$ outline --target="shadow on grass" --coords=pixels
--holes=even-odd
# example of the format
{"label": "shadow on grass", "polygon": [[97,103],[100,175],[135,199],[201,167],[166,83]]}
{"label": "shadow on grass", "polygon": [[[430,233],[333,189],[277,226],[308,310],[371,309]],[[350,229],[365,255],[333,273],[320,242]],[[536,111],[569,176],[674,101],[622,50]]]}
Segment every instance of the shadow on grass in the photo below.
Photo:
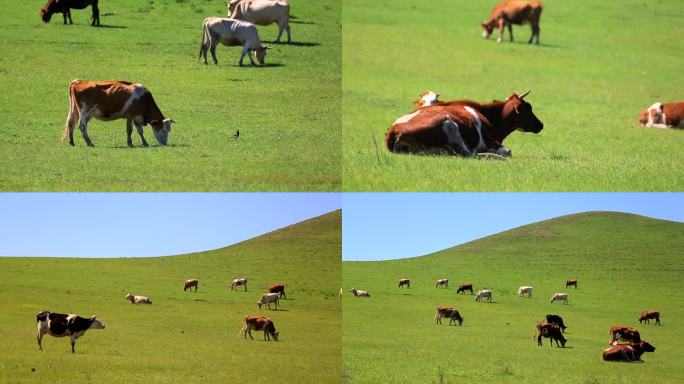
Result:
{"label": "shadow on grass", "polygon": [[317,23],[310,21],[304,21],[296,20],[292,20],[292,16],[289,21],[289,23],[298,24],[316,25]]}
{"label": "shadow on grass", "polygon": [[127,29],[127,27],[126,26],[114,25],[109,25],[101,24],[100,23],[99,28],[116,29]]}
{"label": "shadow on grass", "polygon": [[315,42],[308,42],[292,41],[288,43],[278,43],[274,41],[270,43],[281,45],[284,46],[291,46],[310,47],[319,46],[322,44]]}
{"label": "shadow on grass", "polygon": [[186,144],[167,144],[166,146],[156,145],[158,144],[153,144],[147,147],[140,145],[134,145],[133,147],[129,147],[126,145],[104,146],[95,146],[94,148],[120,149],[126,149],[130,150],[141,149],[158,148],[171,147],[177,147],[181,148],[186,147],[190,147],[190,145]]}

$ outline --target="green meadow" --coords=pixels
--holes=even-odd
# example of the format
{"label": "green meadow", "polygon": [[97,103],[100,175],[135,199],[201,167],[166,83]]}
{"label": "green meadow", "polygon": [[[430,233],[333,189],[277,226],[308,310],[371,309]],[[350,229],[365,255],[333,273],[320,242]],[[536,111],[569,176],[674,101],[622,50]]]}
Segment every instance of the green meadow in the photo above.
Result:
{"label": "green meadow", "polygon": [[[684,41],[681,37],[684,9],[680,0],[598,2],[587,0],[566,1],[545,0],[541,21],[540,46],[527,45],[531,32],[530,26],[513,26],[514,42],[495,43],[496,37],[484,41],[480,23],[487,18],[497,0],[478,2],[387,0],[372,1],[344,0],[343,5],[343,145],[343,188],[347,191],[675,191],[683,189],[684,137],[682,130],[647,129],[638,125],[638,113],[655,102],[681,101],[681,70],[684,66]],[[412,102],[418,94],[428,90],[440,92],[442,100],[471,99],[482,102],[505,99],[514,92],[532,91],[528,99],[545,128],[540,134],[513,132],[505,142],[514,155],[506,161],[487,161],[441,156],[415,156],[389,153],[384,145],[384,134],[394,120],[414,109]]]}
{"label": "green meadow", "polygon": [[[90,27],[91,8],[71,11],[74,25],[62,25],[62,14],[55,14],[49,24],[43,24],[37,11],[45,2],[5,0],[1,18],[4,27],[0,30],[0,150],[0,190],[33,191],[327,191],[340,189],[341,5],[339,0],[302,1],[291,0],[292,44],[272,44],[277,35],[277,25],[258,27],[261,39],[273,47],[268,53],[264,67],[238,67],[241,47],[217,47],[218,66],[204,64],[198,61],[203,19],[209,16],[226,16],[227,8],[223,0],[187,0],[101,1],[101,28]],[[93,119],[87,128],[96,148],[87,148],[78,128],[75,133],[76,147],[59,144],[68,111],[67,91],[69,82],[75,78],[91,80],[125,80],[142,83],[150,90],[164,115],[180,122],[171,129],[168,147],[159,147],[148,125],[144,131],[151,148],[140,147],[140,139],[134,131],[134,149],[126,146],[125,120],[103,122]],[[241,135],[237,141],[231,138],[238,129]]]}
{"label": "green meadow", "polygon": [[[357,298],[346,292],[343,302],[343,383],[600,383],[681,383],[684,379],[683,352],[679,344],[684,341],[683,310],[680,298],[684,261],[682,232],[684,224],[619,213],[593,212],[566,216],[517,228],[422,257],[378,262],[343,262],[343,285],[346,291],[353,287],[369,291],[371,298]],[[645,364],[602,362],[602,352],[609,344],[609,329],[613,324],[637,327],[643,338],[655,345],[657,351],[642,355]],[[536,321],[544,320],[545,314],[559,314],[565,319],[567,348],[551,347],[547,338],[541,348],[534,339]],[[464,318],[463,326],[435,325],[434,314],[437,305],[456,307]],[[476,303],[473,296],[455,294],[459,283],[473,283],[476,290],[487,288],[493,290],[493,303]],[[638,324],[638,314],[647,309],[660,310],[662,326]],[[569,304],[550,304],[549,300],[554,292],[569,292]],[[516,296],[516,289],[522,285],[534,286],[532,299]],[[438,278],[450,279],[450,289],[434,288]],[[397,288],[399,278],[411,278],[411,289]],[[579,289],[565,288],[565,279],[578,278]]]}
{"label": "green meadow", "polygon": [[[337,211],[225,248],[199,253],[167,257],[107,259],[45,258],[0,258],[0,330],[3,334],[3,352],[0,356],[0,383],[64,382],[82,383],[338,383],[341,373],[341,305],[339,300],[341,243],[341,212]],[[76,342],[76,354],[71,353],[69,339],[45,335],[42,353],[36,343],[36,313],[42,310],[78,314],[82,316],[98,315],[107,327],[103,330],[90,330]],[[279,342],[262,341],[263,332],[253,332],[254,341],[238,336],[245,315],[264,315],[271,318],[280,334]],[[285,283],[287,296],[279,311],[257,308],[256,301],[270,283]],[[133,305],[123,298],[128,293],[150,296],[153,305]],[[248,277],[248,291],[230,291],[228,285],[234,277]],[[198,292],[183,292],[183,281],[195,277],[200,281]]]}

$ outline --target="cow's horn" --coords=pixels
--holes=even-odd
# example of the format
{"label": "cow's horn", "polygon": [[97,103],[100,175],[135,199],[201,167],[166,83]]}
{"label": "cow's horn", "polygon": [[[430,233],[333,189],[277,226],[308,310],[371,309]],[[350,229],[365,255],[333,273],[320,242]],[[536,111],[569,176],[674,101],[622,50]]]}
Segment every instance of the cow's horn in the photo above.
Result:
{"label": "cow's horn", "polygon": [[531,91],[532,90],[529,90],[523,93],[523,94],[519,96],[521,98],[519,99],[524,99]]}

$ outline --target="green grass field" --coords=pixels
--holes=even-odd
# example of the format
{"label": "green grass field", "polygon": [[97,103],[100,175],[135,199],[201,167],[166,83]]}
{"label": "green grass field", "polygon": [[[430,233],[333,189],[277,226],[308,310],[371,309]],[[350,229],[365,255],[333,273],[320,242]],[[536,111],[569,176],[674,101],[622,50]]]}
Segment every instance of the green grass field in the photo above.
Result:
{"label": "green grass field", "polygon": [[[202,20],[208,16],[226,16],[226,6],[223,0],[185,0],[101,1],[101,28],[90,27],[90,9],[72,11],[73,26],[63,26],[61,14],[55,15],[50,24],[43,24],[37,11],[45,2],[11,0],[5,2],[0,33],[0,114],[0,190],[11,191],[327,191],[340,189],[341,5],[339,0],[302,1],[290,0],[293,45],[275,44],[268,53],[265,67],[237,67],[241,48],[220,46],[217,50],[219,66],[207,66],[197,61],[202,32]],[[142,83],[150,89],[164,115],[178,121],[170,133],[168,147],[158,147],[148,125],[145,134],[152,147],[143,149],[136,134],[133,150],[126,146],[125,121],[103,122],[92,120],[88,131],[96,147],[87,149],[78,129],[75,133],[76,148],[59,144],[68,110],[67,86],[75,78],[93,80],[128,80]],[[262,41],[271,42],[277,35],[277,27],[272,25],[258,28]],[[231,138],[238,128],[242,135],[238,141]]]}
{"label": "green grass field", "polygon": [[[541,20],[540,46],[527,46],[531,31],[529,26],[514,27],[515,43],[498,43],[482,39],[480,23],[488,17],[496,0],[477,2],[386,0],[375,1],[345,0],[343,4],[343,167],[343,190],[350,191],[676,191],[683,188],[684,134],[680,131],[641,128],[636,120],[639,112],[657,101],[681,101],[681,69],[684,65],[684,40],[678,37],[684,17],[680,0],[602,2],[546,0]],[[528,99],[545,127],[539,135],[514,132],[505,142],[514,155],[507,161],[477,161],[462,158],[390,154],[384,147],[384,133],[395,119],[413,110],[412,102],[420,92],[431,90],[440,92],[444,100],[467,98],[483,102],[505,98],[515,91],[533,90]],[[373,135],[380,149],[376,154]]]}
{"label": "green grass field", "polygon": [[[371,298],[356,298],[347,293],[343,305],[343,383],[349,383],[635,383],[678,383],[684,380],[683,352],[679,345],[684,339],[683,310],[680,298],[684,261],[682,232],[684,224],[619,213],[594,212],[566,216],[517,228],[423,257],[381,262],[343,262],[343,283],[346,290],[353,287],[370,291]],[[646,364],[608,363],[600,356],[609,343],[609,328],[613,325],[637,326],[643,338],[656,346],[656,352],[643,355]],[[561,314],[566,324],[567,348],[550,347],[546,338],[542,348],[533,339],[536,321],[542,320],[546,314]],[[464,318],[463,327],[434,324],[434,308],[439,304],[458,308]],[[488,288],[494,291],[493,303],[476,303],[470,294],[457,295],[454,289],[464,282],[472,282],[476,289]],[[662,326],[638,324],[637,317],[645,309],[661,310]],[[550,304],[549,299],[554,292],[569,292],[569,304]],[[535,286],[532,299],[515,296],[520,285]],[[437,289],[434,282],[439,278],[450,278],[451,289]],[[567,278],[578,278],[580,289],[565,289],[564,283]],[[412,289],[397,288],[398,278],[411,278]]]}
{"label": "green grass field", "polygon": [[[78,383],[338,383],[341,372],[341,304],[336,292],[340,288],[341,212],[337,211],[222,249],[173,257],[108,259],[0,258],[0,330],[3,334],[3,352],[0,356],[0,383],[64,382]],[[48,335],[43,340],[43,352],[38,352],[35,313],[45,309],[57,312],[71,312],[86,316],[97,314],[106,325],[105,330],[90,330],[76,342],[76,354],[72,355],[68,338],[55,338]],[[253,332],[255,341],[237,336],[246,314],[270,316],[280,334],[280,342],[263,342],[263,332]],[[281,301],[282,311],[259,310],[255,302],[268,283],[285,283],[288,299]],[[153,305],[132,305],[123,298],[128,292],[150,296]],[[248,277],[250,290],[230,292],[227,284],[235,277]],[[199,292],[182,292],[183,280],[193,277],[200,279]]]}

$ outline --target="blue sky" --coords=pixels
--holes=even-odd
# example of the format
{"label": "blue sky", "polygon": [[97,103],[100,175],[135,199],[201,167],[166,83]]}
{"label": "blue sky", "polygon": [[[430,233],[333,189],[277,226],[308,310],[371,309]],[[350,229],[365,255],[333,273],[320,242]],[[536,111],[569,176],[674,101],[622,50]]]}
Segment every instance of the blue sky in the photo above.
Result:
{"label": "blue sky", "polygon": [[126,257],[171,255],[219,248],[341,208],[341,195],[336,193],[1,193],[0,198],[0,256]]}
{"label": "blue sky", "polygon": [[529,223],[578,212],[601,210],[626,212],[675,221],[684,222],[684,194],[680,193],[369,193],[344,193],[343,198],[343,260],[383,260],[419,256]]}

